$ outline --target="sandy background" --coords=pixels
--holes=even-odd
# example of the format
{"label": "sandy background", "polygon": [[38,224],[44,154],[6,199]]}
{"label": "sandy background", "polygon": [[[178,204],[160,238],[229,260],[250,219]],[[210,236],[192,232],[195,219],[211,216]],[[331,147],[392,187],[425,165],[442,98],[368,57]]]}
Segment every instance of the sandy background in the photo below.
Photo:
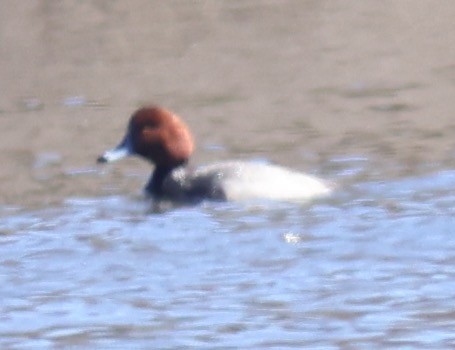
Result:
{"label": "sandy background", "polygon": [[94,163],[96,156],[119,141],[131,112],[141,104],[153,102],[167,107],[182,115],[192,128],[199,142],[195,162],[229,158],[264,158],[336,180],[340,159],[365,158],[370,165],[355,181],[392,178],[453,168],[455,151],[455,2],[406,0],[372,1],[116,1],[6,1],[0,1],[0,201],[2,205],[41,206],[59,203],[69,196],[84,197],[139,191],[149,171],[149,166],[133,159],[111,167],[99,168]]}

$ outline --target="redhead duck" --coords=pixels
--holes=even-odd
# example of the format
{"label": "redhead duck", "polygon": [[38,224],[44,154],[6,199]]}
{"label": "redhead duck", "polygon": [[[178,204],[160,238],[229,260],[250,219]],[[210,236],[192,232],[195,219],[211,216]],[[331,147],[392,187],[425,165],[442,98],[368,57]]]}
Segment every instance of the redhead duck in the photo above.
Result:
{"label": "redhead duck", "polygon": [[118,146],[106,152],[98,158],[98,163],[112,162],[130,155],[139,155],[154,164],[155,168],[145,188],[145,192],[157,199],[166,199],[178,202],[197,202],[205,199],[216,200],[233,200],[266,199],[289,201],[303,201],[329,194],[331,190],[329,186],[317,178],[275,165],[241,161],[226,161],[203,166],[194,169],[186,164],[194,150],[194,143],[193,138],[187,126],[178,116],[163,108],[152,106],[139,109],[131,116],[125,136]]}

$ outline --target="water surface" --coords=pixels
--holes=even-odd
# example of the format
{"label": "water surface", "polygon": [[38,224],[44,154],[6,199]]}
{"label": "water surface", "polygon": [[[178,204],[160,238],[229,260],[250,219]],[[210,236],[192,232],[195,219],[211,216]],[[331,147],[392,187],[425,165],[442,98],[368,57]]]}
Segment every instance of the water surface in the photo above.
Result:
{"label": "water surface", "polygon": [[[452,2],[398,1],[305,1],[97,2],[0,2],[0,129],[0,300],[0,348],[5,349],[117,348],[160,349],[347,349],[368,348],[447,349],[455,348],[455,270],[453,233],[455,209],[454,28],[455,6]],[[151,167],[136,158],[102,168],[95,164],[96,156],[120,141],[130,113],[142,103],[159,103],[183,115],[199,141],[193,164],[220,159],[246,159],[270,161],[320,176],[339,185],[333,196],[305,205],[266,202],[242,203],[208,203],[156,213],[140,193]]]}

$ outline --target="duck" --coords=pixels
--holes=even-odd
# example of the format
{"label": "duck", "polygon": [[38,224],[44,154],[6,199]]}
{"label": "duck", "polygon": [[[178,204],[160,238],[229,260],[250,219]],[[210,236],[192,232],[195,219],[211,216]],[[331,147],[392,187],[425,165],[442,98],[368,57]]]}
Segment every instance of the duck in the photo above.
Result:
{"label": "duck", "polygon": [[187,125],[178,115],[162,107],[152,105],[143,107],[135,111],[130,118],[125,135],[116,147],[105,152],[97,158],[97,163],[110,163],[129,156],[139,156],[153,164],[154,169],[145,187],[145,194],[157,200],[167,200],[178,203],[197,203],[205,200],[220,201],[271,200],[290,202],[304,202],[330,194],[334,186],[316,177],[277,165],[259,162],[234,160],[226,160],[196,167],[189,165],[189,160],[195,149],[195,141]]}

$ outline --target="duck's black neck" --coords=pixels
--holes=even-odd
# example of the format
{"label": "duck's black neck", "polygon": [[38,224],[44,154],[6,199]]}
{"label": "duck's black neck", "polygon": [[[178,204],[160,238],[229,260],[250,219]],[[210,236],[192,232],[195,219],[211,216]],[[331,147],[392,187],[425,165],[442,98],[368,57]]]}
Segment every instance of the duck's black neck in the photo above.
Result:
{"label": "duck's black neck", "polygon": [[177,167],[182,165],[186,163],[183,163],[176,166],[157,166],[153,172],[145,188],[146,191],[156,197],[160,197],[164,195],[163,190],[163,186],[165,178]]}
{"label": "duck's black neck", "polygon": [[149,193],[155,196],[159,197],[163,195],[163,186],[164,180],[169,173],[173,170],[173,167],[166,167],[160,166],[162,167],[157,167],[153,172],[146,186],[145,190]]}

